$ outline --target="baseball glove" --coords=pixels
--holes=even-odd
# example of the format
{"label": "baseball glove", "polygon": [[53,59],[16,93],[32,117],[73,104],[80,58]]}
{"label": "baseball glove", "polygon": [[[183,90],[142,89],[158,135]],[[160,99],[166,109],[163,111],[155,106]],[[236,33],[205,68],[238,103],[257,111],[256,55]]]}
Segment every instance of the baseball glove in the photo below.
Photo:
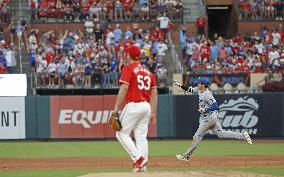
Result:
{"label": "baseball glove", "polygon": [[123,128],[122,127],[121,123],[119,119],[119,115],[120,114],[116,113],[113,112],[110,117],[108,123],[111,128],[115,131],[119,131]]}

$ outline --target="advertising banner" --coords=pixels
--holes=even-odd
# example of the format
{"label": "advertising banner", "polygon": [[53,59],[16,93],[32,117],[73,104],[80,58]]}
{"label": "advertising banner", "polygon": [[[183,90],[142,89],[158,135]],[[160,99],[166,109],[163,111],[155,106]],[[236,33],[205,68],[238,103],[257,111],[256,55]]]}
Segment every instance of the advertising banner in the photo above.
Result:
{"label": "advertising banner", "polygon": [[[263,136],[265,132],[264,131],[261,126],[263,121],[266,119],[262,115],[263,108],[262,99],[262,95],[255,94],[253,95],[219,95],[215,97],[219,103],[219,119],[222,126],[224,130],[232,131],[237,132],[247,132],[253,135]],[[212,131],[208,132],[212,134]]]}
{"label": "advertising banner", "polygon": [[0,139],[25,139],[25,102],[24,97],[0,97],[0,105],[1,103],[0,112]]}
{"label": "advertising banner", "polygon": [[[116,96],[50,96],[51,124],[51,138],[115,138],[115,132],[111,129],[107,123],[110,115],[112,112],[116,98]],[[152,137],[156,137],[156,125],[151,125],[149,128],[149,132],[148,136]]]}
{"label": "advertising banner", "polygon": [[0,74],[0,86],[1,84],[0,91],[0,96],[26,96],[27,94],[27,81],[26,74]]}
{"label": "advertising banner", "polygon": [[[228,131],[243,132],[247,132],[254,136],[268,137],[275,136],[282,136],[283,122],[282,97],[276,94],[232,94],[228,95],[215,95],[215,99],[216,99],[219,105],[219,121],[221,124],[223,129]],[[200,115],[197,110],[198,110],[198,96],[177,96],[175,100],[176,108],[176,123],[177,137],[189,137],[193,136],[199,125]],[[214,134],[210,129],[207,133]]]}

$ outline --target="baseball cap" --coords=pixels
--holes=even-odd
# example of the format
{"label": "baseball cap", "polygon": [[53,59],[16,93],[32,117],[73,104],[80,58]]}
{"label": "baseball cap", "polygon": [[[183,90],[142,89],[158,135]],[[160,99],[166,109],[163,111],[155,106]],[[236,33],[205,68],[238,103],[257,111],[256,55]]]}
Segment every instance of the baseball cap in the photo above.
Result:
{"label": "baseball cap", "polygon": [[134,45],[131,45],[131,46],[125,49],[125,53],[126,51],[132,59],[135,60],[139,60],[141,55],[141,53],[140,48]]}

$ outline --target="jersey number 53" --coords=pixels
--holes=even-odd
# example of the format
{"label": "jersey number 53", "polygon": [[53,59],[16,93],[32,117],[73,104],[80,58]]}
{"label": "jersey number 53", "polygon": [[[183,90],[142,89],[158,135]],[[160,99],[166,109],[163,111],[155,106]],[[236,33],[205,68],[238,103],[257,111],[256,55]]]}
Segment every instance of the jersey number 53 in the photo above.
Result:
{"label": "jersey number 53", "polygon": [[137,75],[138,88],[141,90],[150,90],[151,80],[151,78],[150,77],[146,75],[146,76],[141,75]]}

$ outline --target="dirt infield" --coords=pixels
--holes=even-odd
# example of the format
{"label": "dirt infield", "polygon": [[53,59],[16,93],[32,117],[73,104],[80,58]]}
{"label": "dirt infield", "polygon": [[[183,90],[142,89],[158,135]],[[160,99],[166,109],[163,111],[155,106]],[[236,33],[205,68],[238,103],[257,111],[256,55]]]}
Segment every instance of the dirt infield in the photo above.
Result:
{"label": "dirt infield", "polygon": [[97,173],[85,175],[79,177],[217,177],[215,176],[222,177],[273,177],[269,175],[264,175],[248,173],[230,172],[198,172],[190,171],[188,172],[161,172],[141,173],[118,173],[120,174],[114,173]]}
{"label": "dirt infield", "polygon": [[[221,157],[194,157],[188,162],[183,162],[179,161],[174,157],[150,157],[148,165],[148,171],[159,169],[170,169],[201,168],[236,168],[259,167],[284,167],[284,156],[223,156]],[[55,170],[57,169],[66,170],[70,169],[75,170],[85,170],[108,169],[120,169],[122,168],[127,169],[127,168],[131,169],[132,165],[129,158],[54,158],[42,159],[20,158],[21,159],[13,158],[8,159],[0,159],[0,171],[7,170],[44,170],[51,169]]]}

